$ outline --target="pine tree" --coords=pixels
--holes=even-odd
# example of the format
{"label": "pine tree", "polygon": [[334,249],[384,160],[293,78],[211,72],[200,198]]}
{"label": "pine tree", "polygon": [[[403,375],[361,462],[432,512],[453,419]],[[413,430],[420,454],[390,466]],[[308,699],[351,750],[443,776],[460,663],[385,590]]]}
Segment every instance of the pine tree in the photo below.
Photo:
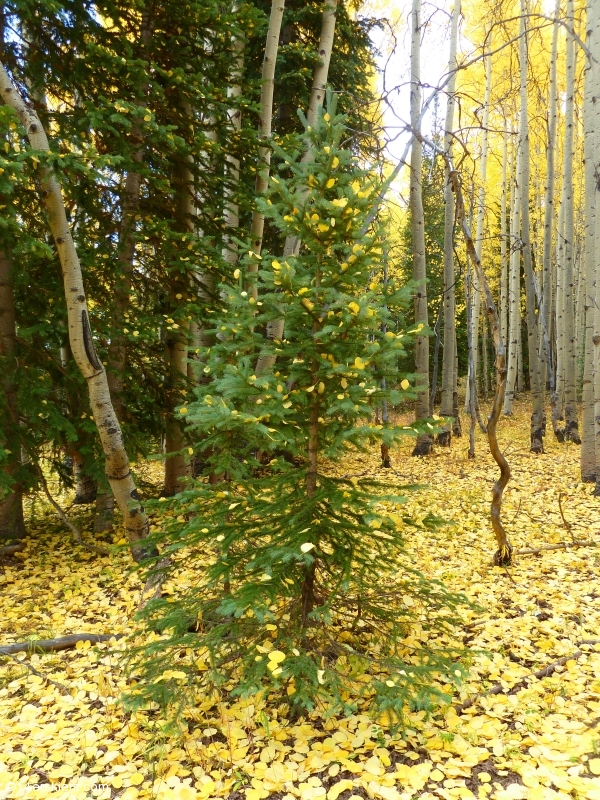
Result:
{"label": "pine tree", "polygon": [[[379,185],[340,143],[348,133],[330,98],[328,114],[321,112],[318,126],[305,132],[311,160],[291,158],[279,151],[283,169],[272,179],[261,208],[283,235],[299,236],[304,245],[299,254],[280,261],[264,253],[257,274],[249,270],[255,255],[246,241],[236,274],[237,286],[222,285],[223,307],[214,325],[216,344],[203,356],[210,381],[196,390],[197,400],[179,409],[188,422],[188,437],[202,452],[205,473],[173,500],[162,501],[173,513],[157,537],[176,574],[178,556],[197,571],[197,579],[170,598],[150,601],[143,613],[147,625],[162,635],[134,655],[132,667],[142,679],[129,696],[134,706],[156,699],[168,704],[192,696],[191,684],[204,691],[219,685],[236,696],[284,690],[297,711],[320,704],[331,712],[352,711],[360,701],[398,723],[409,700],[423,708],[441,694],[435,678],[455,679],[457,653],[428,645],[429,630],[449,629],[463,600],[414,570],[404,546],[402,517],[383,510],[382,502],[399,505],[403,499],[371,479],[332,476],[330,467],[350,451],[380,441],[390,446],[407,434],[417,435],[422,429],[375,424],[373,410],[385,399],[394,404],[411,395],[410,376],[398,370],[404,341],[419,330],[394,332],[393,314],[410,299],[410,290],[379,282],[384,227],[360,233]],[[260,332],[270,320],[284,316],[286,326],[282,340],[267,343]],[[257,376],[253,368],[266,347],[278,356],[273,371]],[[247,285],[257,276],[257,301]]]}

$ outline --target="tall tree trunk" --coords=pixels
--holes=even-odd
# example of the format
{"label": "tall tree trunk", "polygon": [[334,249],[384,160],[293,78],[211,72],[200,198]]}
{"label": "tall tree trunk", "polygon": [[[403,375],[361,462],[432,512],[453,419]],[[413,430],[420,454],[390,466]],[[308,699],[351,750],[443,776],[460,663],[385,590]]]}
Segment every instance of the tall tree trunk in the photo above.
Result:
{"label": "tall tree trunk", "polygon": [[[414,302],[414,320],[416,325],[428,326],[427,290],[426,283],[425,223],[422,199],[422,145],[419,139],[422,91],[420,73],[421,15],[421,0],[413,0],[411,15],[411,86],[410,105],[411,127],[415,136],[411,149],[410,166],[410,206],[413,256],[413,278],[417,286]],[[429,336],[416,334],[415,339],[415,365],[416,379],[415,388],[417,395],[415,414],[417,419],[429,416]],[[433,438],[427,434],[419,434],[412,456],[423,456],[429,454],[432,448]]]}
{"label": "tall tree trunk", "polygon": [[508,256],[509,251],[507,237],[507,171],[510,175],[510,169],[508,161],[508,136],[504,131],[503,140],[502,181],[500,216],[500,232],[501,266],[500,311],[500,317],[501,333],[503,342],[508,341],[508,265],[509,261]]}
{"label": "tall tree trunk", "polygon": [[[225,231],[224,240],[224,246],[222,252],[223,258],[232,268],[238,261],[238,249],[236,244],[232,241],[231,234],[237,235],[239,224],[239,205],[237,199],[237,194],[239,190],[240,166],[240,160],[235,153],[240,144],[238,135],[241,129],[241,112],[234,102],[228,112],[228,118],[234,144],[233,151],[228,152],[225,157],[225,173],[226,181],[224,193],[224,211],[223,215]],[[241,84],[244,58],[244,39],[238,38],[233,41],[233,73],[231,77],[231,84],[227,90],[227,99],[235,101],[241,96],[242,90]]]}
{"label": "tall tree trunk", "polygon": [[[594,393],[593,389],[594,323],[594,302],[596,294],[595,243],[595,209],[596,181],[594,171],[594,72],[593,65],[588,58],[585,73],[584,104],[583,108],[585,181],[585,248],[583,266],[584,298],[583,302],[585,321],[584,369],[582,391],[582,445],[580,455],[581,481],[586,482],[596,482],[596,465],[594,435]],[[587,24],[587,47],[591,50],[592,34],[590,27],[592,22],[588,15]]]}
{"label": "tall tree trunk", "polygon": [[3,466],[3,470],[11,485],[4,492],[0,491],[0,544],[23,538],[26,534],[23,511],[23,488],[18,478],[21,448],[18,435],[19,421],[17,402],[17,386],[14,379],[16,367],[16,321],[13,286],[13,266],[9,251],[5,246],[0,248],[0,346],[1,368],[0,387],[3,397],[2,403],[6,417],[4,449],[8,456]]}
{"label": "tall tree trunk", "polygon": [[[488,54],[485,58],[486,81],[485,90],[481,138],[479,187],[477,205],[476,237],[475,245],[479,259],[482,259],[483,238],[485,217],[485,193],[487,170],[489,113],[492,74],[491,63],[491,58]],[[481,292],[477,275],[473,273],[472,281],[473,289],[473,297],[471,305],[471,313],[472,317],[471,330],[473,353],[469,363],[472,364],[474,386],[477,393],[479,362],[479,336],[480,324]],[[467,398],[465,406],[467,412],[470,408],[470,393],[467,393]]]}
{"label": "tall tree trunk", "polygon": [[[87,301],[85,296],[80,262],[68,224],[62,190],[54,171],[40,164],[39,169],[41,193],[61,264],[68,315],[69,339],[73,357],[87,382],[92,411],[105,455],[106,474],[122,514],[134,558],[139,561],[152,553],[141,543],[148,533],[148,521],[133,480],[119,422],[112,406],[106,372],[96,353],[89,321]],[[5,102],[14,109],[34,149],[50,152],[47,136],[37,115],[24,101],[14,86],[4,66],[0,62],[0,92]]]}
{"label": "tall tree trunk", "polygon": [[510,236],[511,248],[508,299],[509,320],[508,347],[508,366],[503,411],[504,415],[512,415],[515,392],[517,384],[520,330],[520,249],[518,245],[518,240],[520,228],[520,212],[521,208],[520,197],[520,151],[517,146],[515,162],[515,178],[513,182],[512,201],[512,209],[510,229]]}
{"label": "tall tree trunk", "polygon": [[529,127],[527,103],[527,65],[528,47],[526,26],[527,0],[521,0],[520,37],[520,96],[521,100],[519,137],[521,153],[521,232],[525,285],[530,388],[532,397],[531,436],[530,451],[543,454],[544,410],[539,352],[538,330],[531,239],[529,203],[530,188],[530,156]]}
{"label": "tall tree trunk", "polygon": [[[574,136],[574,102],[576,55],[574,39],[567,30],[566,47],[566,99],[565,122],[564,163],[563,177],[565,188],[565,209],[564,214],[565,236],[564,248],[565,252],[564,265],[564,321],[565,329],[564,336],[565,358],[565,439],[579,443],[576,379],[576,355],[574,309],[574,264],[575,242],[573,180]],[[571,28],[575,24],[573,0],[567,0],[567,22]]]}
{"label": "tall tree trunk", "polygon": [[[260,144],[259,148],[255,192],[257,197],[267,189],[270,169],[271,153],[271,141],[275,69],[277,57],[279,40],[284,10],[285,0],[273,0],[272,4],[263,63],[262,74],[259,127],[258,131]],[[251,239],[253,252],[260,257],[264,229],[264,214],[256,209],[252,213],[251,230]],[[249,271],[254,273],[258,272],[258,259],[251,266]],[[253,284],[252,289],[253,297],[257,297],[257,287]]]}
{"label": "tall tree trunk", "polygon": [[[593,283],[594,293],[592,300],[593,310],[593,329],[592,333],[593,353],[593,367],[592,371],[594,410],[594,431],[595,457],[596,463],[594,496],[600,496],[600,294],[599,290],[600,282],[600,267],[596,256],[594,260],[595,272]],[[590,48],[592,56],[592,71],[593,79],[592,83],[594,88],[600,86],[600,0],[588,0],[588,17],[587,26],[590,33]],[[600,173],[600,103],[596,100],[594,104],[593,121],[591,127],[594,145],[593,167],[595,194],[594,207],[600,209],[600,183],[597,178]],[[594,218],[595,254],[600,253],[600,213],[595,213]]]}
{"label": "tall tree trunk", "polygon": [[[324,0],[322,22],[318,51],[320,60],[314,69],[312,87],[306,116],[308,125],[314,127],[318,119],[319,110],[322,106],[325,98],[330,62],[334,41],[338,0]],[[268,343],[276,342],[283,337],[285,320],[281,318],[267,324],[266,338]],[[271,352],[265,352],[259,356],[256,368],[258,376],[272,369],[277,357]],[[300,251],[301,241],[295,237],[286,237],[283,256],[285,258]],[[302,159],[305,163],[311,156],[310,150],[306,150],[303,155]]]}
{"label": "tall tree trunk", "polygon": [[[456,329],[455,273],[454,264],[454,197],[448,168],[446,165],[444,198],[445,206],[444,233],[444,303],[443,308],[444,344],[442,368],[442,384],[440,414],[443,417],[451,417],[454,411],[455,375]],[[454,111],[455,106],[456,58],[458,31],[458,23],[460,16],[460,0],[455,0],[451,25],[448,71],[451,75],[447,88],[447,101],[444,140],[444,150],[451,159],[452,152]],[[437,438],[440,446],[450,446],[452,431],[451,425],[447,424]]]}
{"label": "tall tree trunk", "polygon": [[[163,495],[170,498],[183,489],[182,481],[193,476],[191,460],[187,452],[184,426],[174,411],[168,414],[165,427],[165,450],[166,454]],[[189,325],[181,321],[180,327],[170,331],[165,343],[165,358],[169,372],[169,379],[173,389],[182,396],[186,394],[189,368],[188,359],[189,338],[190,334]],[[196,207],[194,187],[193,158],[191,154],[176,165],[178,176],[177,197],[178,228],[185,233],[195,234]],[[190,276],[187,275],[171,281],[171,298],[174,305],[178,299],[188,294]],[[185,104],[183,111],[191,121],[192,110],[189,104]]]}

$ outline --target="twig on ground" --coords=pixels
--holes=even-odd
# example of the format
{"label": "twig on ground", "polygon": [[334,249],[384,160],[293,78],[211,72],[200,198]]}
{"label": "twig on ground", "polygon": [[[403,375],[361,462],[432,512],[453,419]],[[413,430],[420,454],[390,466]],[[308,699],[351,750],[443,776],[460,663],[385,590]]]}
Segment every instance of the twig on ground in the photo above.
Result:
{"label": "twig on ground", "polygon": [[73,648],[79,642],[86,642],[97,643],[107,641],[113,638],[123,638],[124,634],[112,634],[108,635],[100,634],[85,634],[74,634],[47,640],[32,640],[0,646],[0,655],[11,655],[19,652],[36,653],[43,653],[60,651]]}
{"label": "twig on ground", "polygon": [[575,540],[572,542],[564,542],[552,545],[545,545],[535,548],[529,548],[517,550],[515,554],[522,555],[536,555],[543,551],[558,550],[573,547],[597,547],[600,543],[598,542],[582,540]]}
{"label": "twig on ground", "polygon": [[565,493],[560,492],[558,496],[558,503],[561,517],[563,521],[564,526],[570,535],[572,540],[575,541],[575,538],[572,531],[572,527],[570,523],[568,523],[563,512],[562,503],[562,499]]}
{"label": "twig on ground", "polygon": [[62,692],[66,694],[69,694],[67,687],[60,683],[49,678],[48,676],[41,673],[26,661],[22,661],[9,653],[5,652],[0,654],[13,661],[19,665],[23,666],[33,674],[56,687]]}
{"label": "twig on ground", "polygon": [[[585,651],[578,650],[573,653],[566,656],[548,665],[533,673],[526,675],[510,688],[506,688],[500,684],[496,684],[488,690],[477,694],[465,701],[465,702],[454,707],[457,714],[462,713],[483,698],[500,694],[514,694],[518,691],[526,686],[527,682],[532,679],[536,679],[540,680],[551,675],[559,668],[563,666],[570,660],[575,660],[584,655]],[[600,644],[600,638],[580,641],[577,646]]]}

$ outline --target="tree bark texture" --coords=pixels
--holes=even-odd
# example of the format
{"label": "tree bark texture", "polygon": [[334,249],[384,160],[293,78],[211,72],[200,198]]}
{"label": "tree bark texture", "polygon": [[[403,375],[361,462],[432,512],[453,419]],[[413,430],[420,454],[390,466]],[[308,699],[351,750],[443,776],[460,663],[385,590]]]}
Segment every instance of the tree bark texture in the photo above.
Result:
{"label": "tree bark texture", "polygon": [[526,0],[521,0],[520,39],[520,106],[519,146],[521,151],[521,184],[520,188],[521,206],[521,235],[525,286],[530,385],[533,409],[531,418],[530,441],[530,452],[543,453],[544,417],[544,410],[539,353],[538,320],[537,322],[530,223],[530,156],[529,127],[527,101],[527,66],[528,48],[526,24],[527,5]]}
{"label": "tree bark texture", "polygon": [[[62,190],[56,175],[52,170],[39,164],[41,192],[51,230],[61,263],[68,314],[69,340],[74,358],[87,383],[92,411],[106,459],[106,475],[123,516],[134,559],[140,560],[150,554],[141,542],[148,535],[148,521],[133,480],[120,426],[112,405],[106,372],[95,351],[79,259],[68,224]],[[25,130],[33,149],[45,152],[50,150],[46,134],[36,113],[24,101],[14,86],[4,66],[0,62],[0,92],[5,102],[12,107]]]}
{"label": "tree bark texture", "polygon": [[[310,98],[306,116],[308,126],[315,126],[318,119],[318,114],[325,98],[330,62],[334,41],[338,0],[325,0],[323,8],[322,24],[319,43],[319,56],[320,60],[314,70]],[[284,330],[285,319],[281,318],[267,324],[266,338],[268,342],[274,342],[282,339]],[[266,353],[259,356],[256,369],[257,375],[264,374],[272,369],[276,361],[276,356],[270,353]],[[284,247],[283,258],[299,252],[301,242],[295,237],[287,237]],[[301,157],[305,163],[312,156],[308,148]]]}
{"label": "tree bark texture", "polygon": [[[444,345],[442,367],[442,382],[440,416],[452,418],[454,410],[453,400],[456,389],[455,355],[456,345],[456,311],[455,288],[456,278],[454,264],[454,197],[448,169],[446,166],[444,197],[445,208],[444,227],[444,280],[443,313]],[[456,74],[456,56],[458,32],[458,21],[460,17],[460,0],[456,0],[452,16],[450,38],[450,50],[448,67],[451,77],[447,87],[447,102],[445,122],[444,149],[451,159],[452,153]],[[452,433],[452,428],[449,422],[438,436],[438,443],[442,446],[450,446]]]}
{"label": "tree bark texture", "polygon": [[[414,302],[414,320],[416,325],[428,326],[427,290],[426,283],[425,223],[422,199],[422,143],[416,135],[412,144],[410,162],[410,206],[413,258],[413,278],[417,286]],[[421,0],[413,0],[411,15],[411,82],[410,105],[411,126],[414,132],[420,133],[422,95],[420,69],[421,21]],[[416,334],[415,339],[415,367],[416,377],[415,388],[417,395],[415,414],[417,420],[429,416],[429,336]],[[423,456],[429,454],[432,448],[433,440],[429,434],[419,434],[412,456]]]}
{"label": "tree bark texture", "polygon": [[17,386],[15,381],[16,359],[16,322],[13,283],[13,265],[10,253],[7,248],[0,250],[0,390],[3,396],[2,401],[3,412],[6,416],[6,439],[3,446],[9,457],[2,468],[11,484],[4,494],[0,493],[0,543],[22,539],[26,534],[23,511],[23,490],[17,476],[20,466],[20,454],[21,450],[18,434],[19,420],[17,398]]}
{"label": "tree bark texture", "polygon": [[[564,225],[565,229],[564,252],[564,335],[565,361],[564,373],[565,409],[565,439],[579,444],[576,380],[576,333],[574,315],[574,265],[575,243],[573,170],[574,148],[574,102],[576,55],[574,39],[567,30],[566,45],[566,98],[565,121],[564,160],[563,178],[565,191]],[[571,27],[575,24],[573,0],[567,0],[567,22]]]}

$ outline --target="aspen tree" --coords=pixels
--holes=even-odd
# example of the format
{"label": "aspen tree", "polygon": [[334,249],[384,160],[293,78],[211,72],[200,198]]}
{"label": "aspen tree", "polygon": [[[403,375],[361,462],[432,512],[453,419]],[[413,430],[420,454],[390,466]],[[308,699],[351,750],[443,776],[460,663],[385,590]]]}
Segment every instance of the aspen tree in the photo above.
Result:
{"label": "aspen tree", "polygon": [[[491,91],[492,73],[491,57],[488,53],[485,57],[485,71],[486,77],[481,138],[479,186],[477,205],[476,230],[475,245],[478,257],[481,261],[485,216],[485,191],[487,171],[489,112]],[[480,325],[481,291],[477,275],[474,271],[472,279],[473,297],[471,304],[471,345],[473,349],[472,358],[469,359],[469,365],[472,364],[473,374],[472,380],[477,393],[477,383],[479,363],[479,335]],[[465,412],[470,410],[470,393],[467,392],[465,407]]]}
{"label": "aspen tree", "polygon": [[531,420],[531,452],[543,453],[544,409],[539,356],[538,329],[535,304],[535,295],[529,210],[530,194],[530,155],[529,126],[527,102],[527,67],[528,45],[526,23],[527,5],[526,0],[521,0],[520,34],[520,106],[519,145],[521,154],[520,169],[521,233],[525,286],[530,386],[533,406]]}
{"label": "aspen tree", "polygon": [[[443,418],[452,416],[454,411],[454,396],[456,389],[455,355],[456,351],[456,316],[454,252],[454,197],[448,167],[446,164],[444,198],[445,208],[444,231],[444,346],[442,368],[442,384],[440,414]],[[447,102],[444,133],[444,150],[451,158],[452,150],[455,98],[456,72],[456,57],[458,33],[458,23],[460,16],[460,0],[456,0],[452,14],[448,71],[450,78],[447,87]],[[438,443],[443,446],[451,446],[451,427],[447,424],[438,437]]]}
{"label": "aspen tree", "polygon": [[508,362],[506,386],[503,408],[503,413],[510,416],[513,412],[513,406],[515,391],[517,383],[519,341],[520,337],[520,248],[518,242],[521,206],[520,197],[520,150],[517,145],[515,162],[516,166],[512,192],[512,210],[510,228],[510,238],[511,248],[508,293],[508,312],[509,316],[508,333]]}
{"label": "aspen tree", "polygon": [[233,267],[238,262],[238,254],[237,245],[231,240],[231,234],[237,232],[239,225],[239,206],[237,195],[239,190],[240,168],[240,159],[235,153],[236,148],[239,144],[238,137],[242,124],[241,111],[237,106],[237,102],[241,96],[242,92],[241,82],[244,63],[244,41],[240,36],[236,36],[233,41],[232,66],[231,84],[227,87],[227,97],[231,104],[227,112],[228,121],[231,131],[232,151],[227,152],[225,158],[225,172],[226,180],[224,192],[224,203],[223,216],[225,231],[222,255],[224,261]]}
{"label": "aspen tree", "polygon": [[[576,52],[573,37],[567,29],[566,44],[566,93],[563,179],[565,190],[564,226],[565,230],[564,245],[564,292],[563,296],[564,306],[564,383],[565,405],[565,439],[579,444],[576,380],[576,354],[574,308],[574,265],[575,243],[573,170],[574,148],[574,107]],[[567,0],[567,20],[570,27],[575,25],[573,0]]]}
{"label": "aspen tree", "polygon": [[[418,137],[421,129],[421,99],[422,95],[420,71],[421,21],[421,0],[413,0],[411,15],[411,83],[410,106],[411,127],[414,135],[411,151],[410,164],[410,205],[413,257],[413,278],[417,285],[414,303],[414,317],[416,326],[428,326],[427,290],[426,281],[425,223],[422,200],[422,145]],[[416,334],[415,339],[415,363],[417,400],[415,406],[416,419],[427,417],[429,413],[429,336]],[[412,456],[426,456],[431,450],[433,442],[431,435],[423,433],[418,438]]]}
{"label": "aspen tree", "polygon": [[[600,306],[598,289],[600,276],[600,268],[598,264],[598,255],[600,251],[600,214],[594,214],[594,260],[595,274],[592,279],[594,294],[592,299],[593,309],[593,329],[592,333],[593,353],[593,366],[592,370],[594,409],[594,438],[596,467],[594,496],[600,496]],[[600,79],[600,0],[588,0],[588,29],[590,33],[590,47],[592,58],[592,73],[593,77],[592,86],[598,87]],[[600,104],[596,101],[594,105],[594,112],[590,127],[592,131],[594,145],[593,170],[594,174],[595,198],[594,207],[600,209],[600,185],[596,177],[600,172]]]}
{"label": "aspen tree", "polygon": [[[257,197],[263,194],[267,187],[270,169],[271,153],[271,146],[270,141],[272,125],[275,67],[277,59],[278,46],[285,4],[285,0],[273,0],[267,34],[262,73],[259,126],[258,130],[260,143],[258,155],[257,173],[255,191]],[[265,216],[259,209],[255,208],[252,214],[251,229],[250,233],[253,252],[259,257],[261,253]],[[251,271],[258,272],[258,258]],[[256,298],[256,286],[252,285],[252,292]]]}
{"label": "aspen tree", "polygon": [[[69,227],[60,183],[52,169],[39,163],[41,194],[62,268],[68,316],[69,340],[74,359],[87,382],[91,408],[100,437],[106,461],[106,475],[123,517],[133,556],[138,561],[150,554],[142,542],[148,534],[148,519],[139,500],[136,487],[132,476],[120,426],[112,405],[106,372],[96,353],[91,330],[79,258]],[[3,64],[0,61],[0,93],[5,103],[11,106],[25,130],[32,148],[46,154],[50,149],[45,131],[35,111],[26,104],[14,86]]]}
{"label": "aspen tree", "polygon": [[507,171],[510,175],[510,169],[508,157],[508,136],[506,130],[503,134],[502,181],[500,213],[500,253],[501,261],[500,306],[500,319],[501,333],[503,341],[507,342],[508,324],[508,265],[509,261],[508,256],[509,251],[507,237],[507,203],[508,199],[507,182]]}
{"label": "aspen tree", "polygon": [[[319,44],[319,62],[314,70],[311,91],[306,116],[308,126],[312,128],[317,124],[319,110],[324,102],[335,33],[337,4],[339,0],[324,0],[322,23]],[[268,343],[272,343],[282,339],[283,335],[285,320],[281,318],[271,322],[267,325],[266,338]],[[275,363],[277,357],[270,352],[265,352],[259,356],[256,368],[257,374],[261,375],[271,369]],[[299,253],[301,242],[297,237],[287,236],[285,242],[283,258]],[[311,151],[309,147],[303,152],[302,163],[306,163],[311,157]]]}
{"label": "aspen tree", "polygon": [[558,215],[556,250],[555,285],[554,316],[555,345],[556,349],[556,376],[555,399],[553,406],[553,428],[558,441],[564,441],[564,428],[558,427],[558,422],[564,419],[564,389],[565,367],[565,320],[564,297],[564,255],[565,233],[564,226],[565,188],[563,180],[563,186],[561,192],[561,200]]}
{"label": "aspen tree", "polygon": [[[546,181],[545,190],[543,244],[542,269],[542,299],[540,309],[540,314],[543,328],[546,336],[550,338],[551,334],[552,302],[553,287],[552,274],[552,259],[554,212],[555,155],[557,122],[557,59],[559,26],[556,21],[553,26],[550,65],[548,128],[546,147]],[[546,356],[542,355],[544,370],[543,379],[548,380],[550,376],[550,372],[554,370],[554,365]],[[561,0],[556,0],[554,18],[558,21],[560,14],[560,6]],[[551,349],[547,353],[551,360]]]}
{"label": "aspen tree", "polygon": [[[594,73],[593,62],[587,59],[585,74],[583,115],[584,129],[584,155],[585,203],[585,248],[583,266],[584,293],[583,298],[583,313],[585,318],[584,345],[584,368],[582,390],[582,444],[580,458],[581,481],[586,482],[596,482],[596,464],[594,438],[594,405],[593,364],[594,346],[593,342],[594,326],[594,305],[596,281],[595,266],[595,204],[596,182],[594,172]],[[586,38],[588,49],[591,49],[592,38],[591,21],[588,15],[586,23]]]}

